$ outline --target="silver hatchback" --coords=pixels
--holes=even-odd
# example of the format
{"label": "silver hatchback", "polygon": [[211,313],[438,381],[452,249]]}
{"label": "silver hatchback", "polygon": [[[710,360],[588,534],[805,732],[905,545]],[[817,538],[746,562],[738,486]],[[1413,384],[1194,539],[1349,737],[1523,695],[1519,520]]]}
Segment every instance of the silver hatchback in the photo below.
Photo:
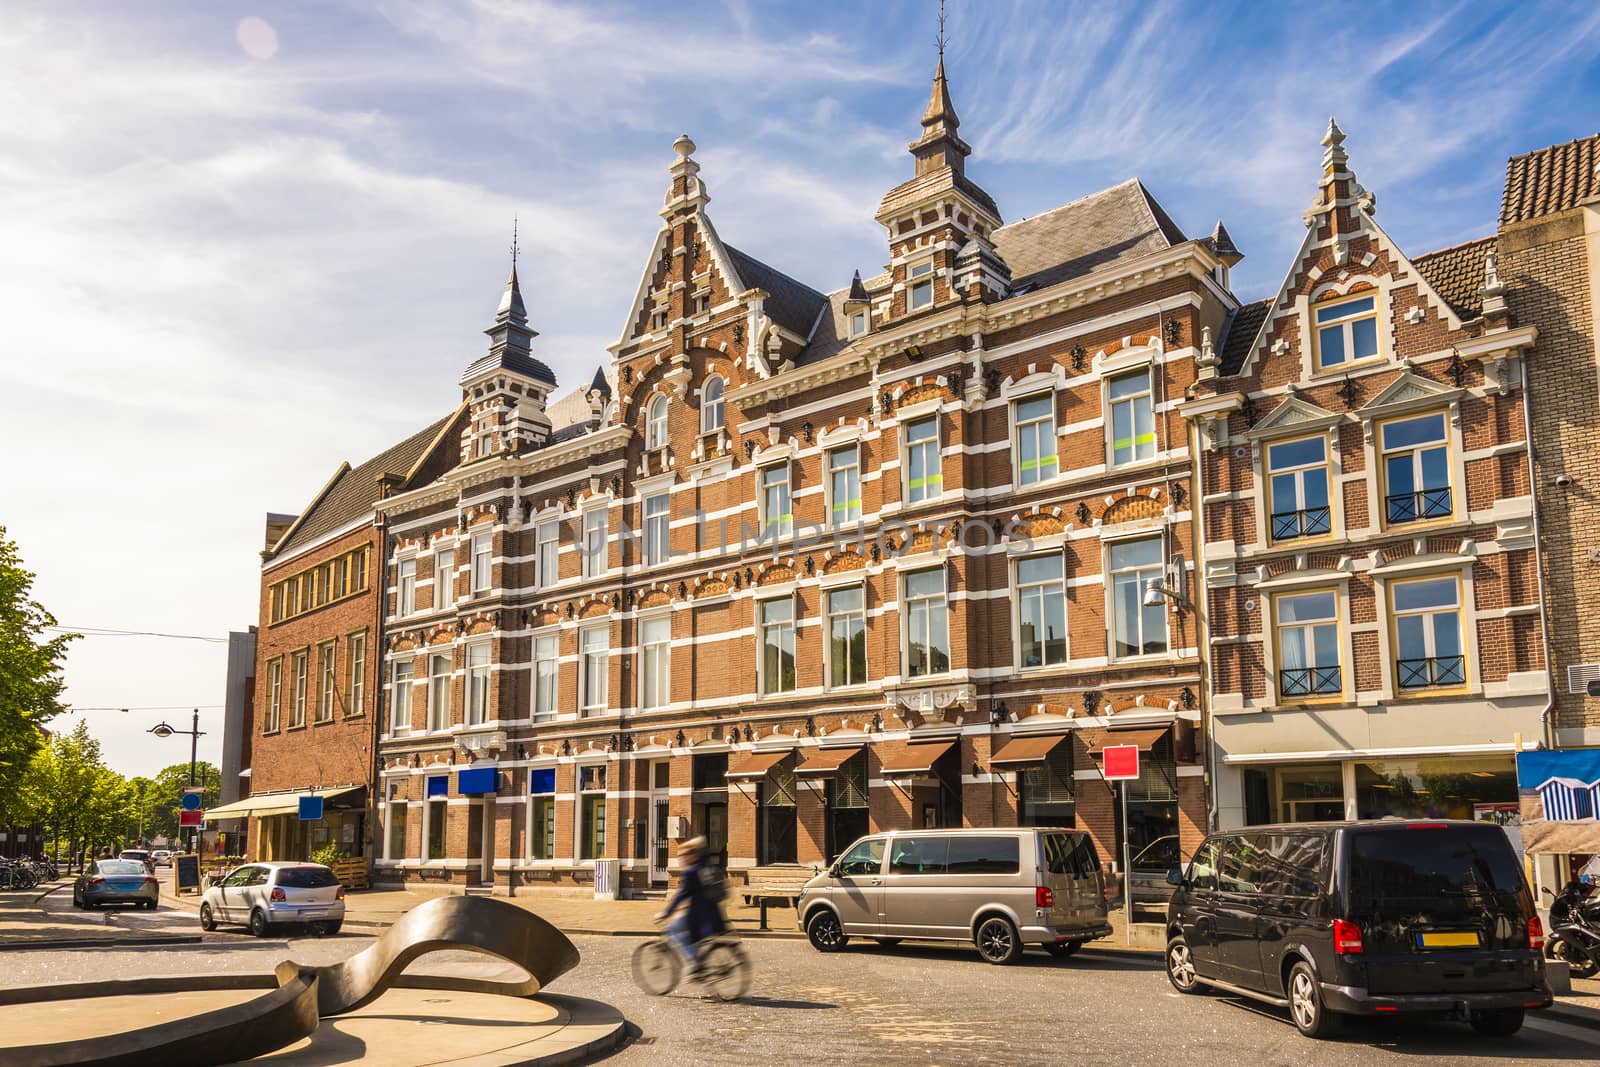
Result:
{"label": "silver hatchback", "polygon": [[904,939],[972,942],[988,962],[1005,965],[1018,959],[1027,945],[1040,947],[1056,956],[1071,956],[1084,942],[1111,934],[1100,859],[1091,839],[1082,831],[1047,828],[894,831],[861,838],[828,869],[807,882],[797,906],[799,923],[814,947],[827,953],[843,948],[851,936],[863,936],[888,944]]}

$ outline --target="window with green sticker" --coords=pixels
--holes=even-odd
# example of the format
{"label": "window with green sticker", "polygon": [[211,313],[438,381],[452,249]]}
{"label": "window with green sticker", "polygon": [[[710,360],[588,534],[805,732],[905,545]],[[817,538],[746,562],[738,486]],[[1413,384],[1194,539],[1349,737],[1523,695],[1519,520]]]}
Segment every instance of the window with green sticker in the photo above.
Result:
{"label": "window with green sticker", "polygon": [[760,472],[761,493],[760,498],[763,536],[771,534],[775,525],[778,536],[786,536],[792,531],[792,516],[790,498],[789,467],[786,463],[764,468]]}
{"label": "window with green sticker", "polygon": [[1117,466],[1153,458],[1155,454],[1155,438],[1152,394],[1149,369],[1142,369],[1135,372],[1111,379],[1108,384],[1110,415],[1108,430],[1110,437],[1112,466]]}
{"label": "window with green sticker", "polygon": [[1015,403],[1013,415],[1016,439],[1017,485],[1028,485],[1054,477],[1059,470],[1055,444],[1054,411],[1054,393],[1047,393],[1022,399]]}
{"label": "window with green sticker", "polygon": [[828,453],[828,465],[829,519],[832,525],[839,526],[859,522],[862,516],[859,469],[859,446],[852,445],[835,449]]}
{"label": "window with green sticker", "polygon": [[907,423],[904,433],[907,489],[906,500],[911,503],[936,498],[942,494],[942,463],[940,454],[937,417],[930,416]]}

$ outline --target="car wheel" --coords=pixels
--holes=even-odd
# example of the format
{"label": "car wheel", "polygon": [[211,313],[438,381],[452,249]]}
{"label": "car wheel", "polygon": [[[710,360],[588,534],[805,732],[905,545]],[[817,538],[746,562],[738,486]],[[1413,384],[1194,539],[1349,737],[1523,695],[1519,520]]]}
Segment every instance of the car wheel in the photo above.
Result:
{"label": "car wheel", "polygon": [[342,925],[342,920],[327,921],[320,924],[320,931],[325,936],[332,936],[338,934]]}
{"label": "car wheel", "polygon": [[1317,979],[1309,964],[1302,961],[1294,964],[1289,973],[1287,988],[1291,1017],[1296,1027],[1302,1035],[1312,1038],[1323,1036],[1333,1027],[1332,1015],[1325,1008]]}
{"label": "car wheel", "polygon": [[199,919],[202,930],[207,932],[214,931],[217,926],[212,910],[209,904],[202,904],[199,910]]}
{"label": "car wheel", "polygon": [[989,963],[1003,965],[1015,962],[1022,955],[1022,946],[1018,932],[1010,920],[1000,916],[992,916],[979,923],[974,939],[981,956]]}
{"label": "car wheel", "polygon": [[1473,1029],[1480,1034],[1493,1037],[1505,1037],[1516,1033],[1523,1025],[1525,1013],[1522,1007],[1472,1010],[1469,1015],[1469,1022]]}
{"label": "car wheel", "polygon": [[1181,934],[1169,939],[1166,951],[1166,971],[1171,985],[1180,993],[1191,994],[1199,992],[1202,988],[1192,952],[1185,939]]}
{"label": "car wheel", "polygon": [[262,939],[270,934],[270,925],[264,912],[259,909],[254,909],[249,918],[249,929],[252,935]]}
{"label": "car wheel", "polygon": [[819,908],[808,920],[806,924],[807,937],[813,947],[822,952],[837,952],[846,946],[848,938],[844,933],[838,916],[827,908]]}
{"label": "car wheel", "polygon": [[1570,942],[1559,935],[1555,935],[1547,942],[1546,953],[1548,958],[1568,963],[1572,978],[1581,979],[1591,978],[1600,970],[1600,966],[1585,953],[1579,950]]}
{"label": "car wheel", "polygon": [[1065,959],[1075,954],[1083,945],[1083,941],[1069,941],[1048,943],[1044,946],[1047,953],[1058,959]]}

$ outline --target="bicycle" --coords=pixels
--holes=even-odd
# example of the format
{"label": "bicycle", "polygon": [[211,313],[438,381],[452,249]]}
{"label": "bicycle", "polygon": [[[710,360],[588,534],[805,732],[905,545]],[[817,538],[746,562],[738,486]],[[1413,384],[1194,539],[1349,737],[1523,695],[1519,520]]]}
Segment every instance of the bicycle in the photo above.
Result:
{"label": "bicycle", "polygon": [[[749,988],[752,970],[748,957],[737,937],[724,933],[701,941],[696,945],[701,967],[690,979],[705,987],[709,995],[723,1002],[737,1001]],[[655,996],[665,996],[677,988],[683,978],[684,962],[679,952],[663,933],[637,946],[632,955],[632,972],[635,983],[644,991]]]}

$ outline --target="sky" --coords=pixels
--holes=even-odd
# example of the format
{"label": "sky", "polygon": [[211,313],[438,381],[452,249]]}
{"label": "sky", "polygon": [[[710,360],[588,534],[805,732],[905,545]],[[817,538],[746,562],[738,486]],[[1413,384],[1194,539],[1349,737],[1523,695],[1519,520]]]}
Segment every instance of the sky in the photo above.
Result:
{"label": "sky", "polygon": [[[264,514],[299,511],[344,459],[356,464],[454,408],[460,370],[481,352],[507,271],[512,218],[521,220],[521,276],[540,355],[567,388],[586,382],[618,336],[656,232],[675,137],[691,134],[723,239],[824,291],[882,269],[888,247],[872,216],[881,194],[905,178],[936,55],[935,1],[655,4],[435,0],[93,4],[44,0],[7,3],[0,36],[0,517],[38,578],[34,594],[65,625],[221,638],[256,623]],[[1271,295],[1290,263],[1317,180],[1328,115],[1337,115],[1359,180],[1378,195],[1378,221],[1412,255],[1493,233],[1506,157],[1597,132],[1600,112],[1600,7],[1591,3],[1366,5],[1346,19],[1324,6],[949,0],[947,69],[973,176],[1013,222],[1138,175],[1187,234],[1204,235],[1221,218],[1246,257],[1232,277],[1242,300]],[[72,646],[67,697],[102,740],[112,767],[142,775],[187,758],[185,738],[155,739],[148,727],[201,707],[201,757],[219,755],[226,645],[217,641],[96,635]]]}

